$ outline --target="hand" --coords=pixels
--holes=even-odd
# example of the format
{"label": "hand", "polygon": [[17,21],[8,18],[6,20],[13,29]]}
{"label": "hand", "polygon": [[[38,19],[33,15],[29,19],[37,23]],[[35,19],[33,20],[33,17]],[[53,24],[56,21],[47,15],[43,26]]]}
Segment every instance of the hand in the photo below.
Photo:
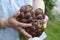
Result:
{"label": "hand", "polygon": [[11,27],[17,30],[23,34],[28,37],[33,37],[25,31],[22,27],[31,27],[33,25],[30,24],[18,22],[16,19],[19,14],[19,12],[17,13],[13,15],[12,15],[7,19],[2,20],[1,24],[2,22],[2,26],[13,26]]}
{"label": "hand", "polygon": [[25,28],[24,30],[21,26],[19,29],[21,30],[18,30],[22,36],[29,38],[32,38],[32,36],[25,31]]}
{"label": "hand", "polygon": [[49,19],[47,15],[45,15],[45,19],[43,20],[44,24],[43,23],[44,27],[45,29],[47,25],[47,23]]}

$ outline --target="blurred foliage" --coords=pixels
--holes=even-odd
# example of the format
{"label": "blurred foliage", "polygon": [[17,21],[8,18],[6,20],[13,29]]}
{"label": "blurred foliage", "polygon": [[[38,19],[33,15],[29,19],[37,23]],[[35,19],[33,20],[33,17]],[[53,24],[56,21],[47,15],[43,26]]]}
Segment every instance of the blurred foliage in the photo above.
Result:
{"label": "blurred foliage", "polygon": [[45,10],[46,16],[47,14],[50,19],[54,19],[55,17],[56,16],[52,15],[52,9],[53,9],[55,5],[55,1],[57,0],[44,0],[45,6]]}
{"label": "blurred foliage", "polygon": [[48,23],[47,27],[46,27],[45,31],[47,35],[47,38],[44,40],[60,40],[60,21],[54,20],[50,20]]}

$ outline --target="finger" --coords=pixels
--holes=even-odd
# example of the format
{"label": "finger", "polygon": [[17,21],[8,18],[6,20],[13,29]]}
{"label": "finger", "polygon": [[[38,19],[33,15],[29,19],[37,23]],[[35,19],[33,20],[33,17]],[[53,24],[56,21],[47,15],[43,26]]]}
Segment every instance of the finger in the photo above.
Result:
{"label": "finger", "polygon": [[20,27],[19,29],[21,30],[19,30],[23,35],[24,36],[25,36],[29,38],[33,37],[32,36],[26,32],[23,28]]}
{"label": "finger", "polygon": [[32,24],[28,23],[30,24],[20,22],[16,21],[18,20],[12,19],[12,24],[13,24],[20,27],[32,27]]}
{"label": "finger", "polygon": [[27,24],[28,23],[23,23],[19,22],[19,26],[26,27],[32,27],[32,24],[31,23]]}
{"label": "finger", "polygon": [[13,15],[14,18],[18,18],[16,17],[20,15],[20,11],[17,12],[17,13]]}

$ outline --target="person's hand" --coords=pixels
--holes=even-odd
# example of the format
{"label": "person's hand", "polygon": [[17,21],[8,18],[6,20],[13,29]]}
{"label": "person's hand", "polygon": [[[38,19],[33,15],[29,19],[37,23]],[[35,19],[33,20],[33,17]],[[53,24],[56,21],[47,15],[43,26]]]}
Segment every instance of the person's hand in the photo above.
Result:
{"label": "person's hand", "polygon": [[47,23],[49,19],[47,15],[45,15],[45,19],[43,20],[44,24],[43,25],[45,29],[47,25]]}
{"label": "person's hand", "polygon": [[3,27],[6,26],[13,26],[11,27],[17,30],[23,34],[27,37],[33,37],[25,31],[22,27],[31,27],[32,25],[33,24],[22,23],[17,21],[16,19],[19,14],[19,12],[15,14],[10,16],[8,19],[3,19],[1,23]]}

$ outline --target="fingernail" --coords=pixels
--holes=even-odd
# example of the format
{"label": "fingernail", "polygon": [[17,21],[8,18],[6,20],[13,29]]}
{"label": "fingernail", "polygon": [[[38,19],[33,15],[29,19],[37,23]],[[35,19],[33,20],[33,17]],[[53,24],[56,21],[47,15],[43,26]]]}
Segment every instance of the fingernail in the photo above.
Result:
{"label": "fingernail", "polygon": [[29,25],[32,26],[32,24]]}
{"label": "fingernail", "polygon": [[32,36],[29,37],[32,38]]}

